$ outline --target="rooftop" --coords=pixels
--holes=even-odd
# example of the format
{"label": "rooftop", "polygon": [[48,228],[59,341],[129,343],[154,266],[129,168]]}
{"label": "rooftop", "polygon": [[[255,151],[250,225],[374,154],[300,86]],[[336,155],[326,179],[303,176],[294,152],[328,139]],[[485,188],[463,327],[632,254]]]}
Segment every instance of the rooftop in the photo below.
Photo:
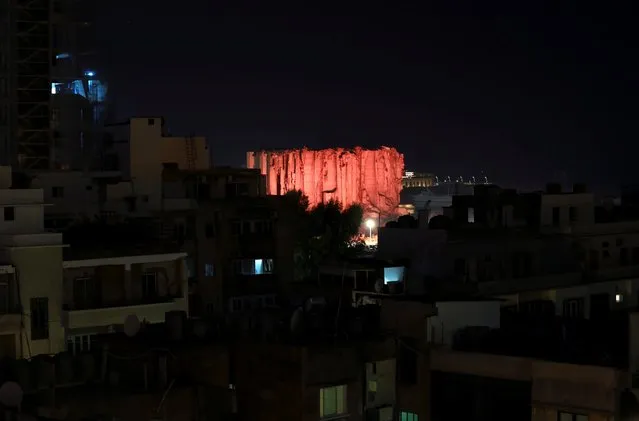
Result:
{"label": "rooftop", "polygon": [[566,318],[552,315],[503,314],[500,329],[494,329],[472,326],[459,329],[455,335],[452,349],[462,351],[523,357],[566,363],[628,368],[628,350],[629,328],[627,312],[613,312],[607,320],[598,321],[594,320]]}
{"label": "rooftop", "polygon": [[182,251],[178,242],[159,239],[152,221],[148,220],[132,220],[117,224],[113,224],[97,221],[74,225],[63,232],[64,242],[69,245],[64,251],[64,261],[90,259],[176,253]]}

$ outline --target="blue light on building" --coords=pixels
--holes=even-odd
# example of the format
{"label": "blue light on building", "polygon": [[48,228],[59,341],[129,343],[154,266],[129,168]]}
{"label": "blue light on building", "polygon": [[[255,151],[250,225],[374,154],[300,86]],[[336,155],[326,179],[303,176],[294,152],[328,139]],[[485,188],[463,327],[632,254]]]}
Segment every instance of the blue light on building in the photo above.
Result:
{"label": "blue light on building", "polygon": [[87,77],[94,77],[96,73],[95,72],[91,70],[86,70],[88,71],[85,71],[84,75]]}

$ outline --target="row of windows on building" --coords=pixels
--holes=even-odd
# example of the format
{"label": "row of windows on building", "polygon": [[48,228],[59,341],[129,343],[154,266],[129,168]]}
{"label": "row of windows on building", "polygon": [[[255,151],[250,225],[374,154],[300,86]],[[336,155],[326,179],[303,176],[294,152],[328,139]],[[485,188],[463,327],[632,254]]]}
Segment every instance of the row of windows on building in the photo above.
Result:
{"label": "row of windows on building", "polygon": [[[262,259],[239,259],[233,260],[233,264],[232,268],[235,275],[253,276],[254,275],[265,275],[272,274],[274,270],[274,263],[273,259],[267,258]],[[216,275],[215,265],[212,263],[206,263],[204,266],[204,277],[211,277]],[[194,268],[195,266],[191,258],[187,264],[189,275],[189,279],[195,279],[196,275]]]}
{"label": "row of windows on building", "polygon": [[[236,220],[231,222],[231,234],[240,236],[245,235],[269,235],[273,233],[273,221],[266,219],[258,219],[254,220]],[[191,239],[195,238],[195,224],[193,221],[189,223],[185,222],[176,223],[173,227],[175,235],[179,238],[186,239]],[[214,212],[214,220],[206,223],[204,227],[204,238],[211,239],[215,238],[220,229],[219,213]]]}
{"label": "row of windows on building", "polygon": [[[99,280],[94,277],[88,276],[84,276],[73,279],[73,308],[80,309],[94,308],[101,305],[101,284]],[[146,271],[140,276],[141,296],[142,301],[157,299],[160,295],[158,279],[158,273],[154,271]]]}
{"label": "row of windows on building", "polygon": [[[591,294],[588,298],[582,297],[575,297],[563,299],[561,302],[562,317],[573,319],[581,319],[587,316],[592,320],[607,318],[613,308],[613,302],[617,305],[623,304],[625,300],[632,297],[626,297],[621,293],[609,294],[611,293],[599,293]],[[519,308],[523,313],[533,315],[554,315],[556,311],[554,302],[550,300],[535,300],[519,304]],[[501,311],[508,312],[516,312],[518,307],[516,306],[503,306]],[[586,315],[586,303],[588,303],[589,312]]]}
{"label": "row of windows on building", "polygon": [[[338,385],[320,389],[319,404],[320,419],[333,419],[346,418],[348,415],[348,398],[347,393],[348,389],[347,385]],[[399,421],[419,421],[418,415],[416,413],[405,411],[400,411],[399,416]]]}
{"label": "row of windows on building", "polygon": [[270,308],[274,307],[276,302],[274,295],[264,295],[262,296],[257,296],[235,297],[230,300],[230,312],[236,312],[249,311],[253,310],[266,308]]}

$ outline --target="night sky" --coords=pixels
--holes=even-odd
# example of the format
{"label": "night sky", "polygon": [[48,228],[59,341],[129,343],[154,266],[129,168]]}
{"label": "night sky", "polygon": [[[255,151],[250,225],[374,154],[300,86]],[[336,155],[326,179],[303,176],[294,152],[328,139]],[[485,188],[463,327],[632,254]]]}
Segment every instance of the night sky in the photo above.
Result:
{"label": "night sky", "polygon": [[[135,115],[162,115],[173,134],[204,134],[212,145],[215,164],[243,166],[246,151],[257,148],[395,145],[406,156],[407,169],[452,176],[485,174],[504,185],[526,188],[537,187],[551,180],[570,182],[583,181],[600,186],[639,181],[636,151],[639,74],[636,11],[598,2],[588,9],[587,2],[542,2],[510,1],[494,7],[467,7],[470,3],[449,2],[457,6],[454,13],[424,7],[432,2],[387,2],[387,8],[375,3],[325,3],[325,9],[305,2],[258,7],[242,1],[182,0],[110,0],[103,3],[97,26],[107,74],[120,119]],[[524,11],[522,4],[535,5]]]}

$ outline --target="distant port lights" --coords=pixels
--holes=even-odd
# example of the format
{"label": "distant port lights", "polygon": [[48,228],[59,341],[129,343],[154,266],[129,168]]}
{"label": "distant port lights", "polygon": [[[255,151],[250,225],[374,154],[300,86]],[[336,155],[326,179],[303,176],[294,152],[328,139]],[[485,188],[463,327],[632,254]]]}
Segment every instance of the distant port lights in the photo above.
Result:
{"label": "distant port lights", "polygon": [[84,72],[84,75],[87,77],[93,77],[97,74],[95,72],[91,70],[88,70]]}
{"label": "distant port lights", "polygon": [[[471,176],[467,178],[460,176],[454,179],[450,176],[445,176],[440,179],[440,177],[434,175],[422,173],[418,173],[411,171],[405,171],[403,177],[404,180],[408,180],[416,178],[427,178],[433,180],[432,184],[436,186],[442,184],[449,184],[458,183],[470,185],[483,184],[490,184],[488,178],[483,175],[479,177]],[[419,185],[410,185],[409,183],[408,187],[422,187]]]}

